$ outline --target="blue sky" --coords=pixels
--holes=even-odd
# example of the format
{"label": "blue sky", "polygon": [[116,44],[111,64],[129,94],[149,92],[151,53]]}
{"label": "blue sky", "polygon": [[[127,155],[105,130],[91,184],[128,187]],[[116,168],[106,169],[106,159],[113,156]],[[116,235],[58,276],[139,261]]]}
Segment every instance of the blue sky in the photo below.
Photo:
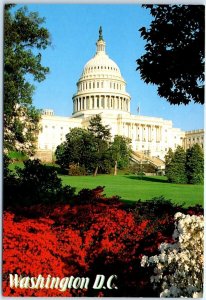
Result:
{"label": "blue sky", "polygon": [[96,43],[98,36],[99,25],[103,26],[103,35],[106,42],[106,53],[119,65],[122,75],[127,83],[127,90],[131,96],[131,114],[137,114],[137,107],[140,106],[140,115],[151,116],[166,118],[173,121],[174,126],[186,130],[198,129],[203,128],[203,120],[204,114],[203,106],[195,104],[188,105],[172,106],[164,99],[159,97],[156,91],[156,87],[151,85],[146,85],[140,78],[139,72],[136,69],[136,59],[140,57],[144,52],[144,42],[140,36],[138,29],[145,25],[147,28],[150,23],[151,18],[148,11],[139,5],[131,4],[84,4],[35,4],[28,5],[29,11],[38,11],[41,17],[46,17],[45,25],[51,34],[53,46],[42,52],[42,63],[50,68],[50,72],[45,81],[39,84],[35,82],[36,88],[34,96],[34,105],[39,108],[49,108],[54,109],[56,115],[67,116],[71,116],[72,112],[72,96],[76,91],[76,84],[87,61],[94,56],[96,49]]}

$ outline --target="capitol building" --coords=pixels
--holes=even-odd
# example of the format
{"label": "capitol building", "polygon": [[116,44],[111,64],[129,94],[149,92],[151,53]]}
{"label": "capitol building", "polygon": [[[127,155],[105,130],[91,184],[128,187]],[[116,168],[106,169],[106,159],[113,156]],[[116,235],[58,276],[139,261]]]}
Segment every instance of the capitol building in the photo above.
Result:
{"label": "capitol building", "polygon": [[130,102],[132,100],[126,88],[126,83],[117,64],[106,54],[106,44],[103,38],[101,26],[99,32],[99,37],[96,43],[96,54],[85,65],[82,73],[77,83],[77,90],[72,99],[73,103],[73,113],[71,117],[56,116],[51,108],[43,111],[41,122],[41,130],[38,137],[38,148],[36,156],[45,160],[49,160],[59,144],[65,141],[65,136],[71,129],[76,127],[87,128],[91,117],[100,113],[103,125],[110,125],[112,138],[116,135],[121,135],[131,139],[131,147],[133,151],[133,158],[138,160],[138,157],[142,157],[161,166],[166,154],[171,147],[174,151],[179,144],[186,149],[195,143],[199,143],[203,149],[204,140],[204,134],[203,130],[197,130],[186,132],[178,128],[174,128],[171,120],[166,120],[162,118],[142,116],[143,115],[132,115],[130,112]]}

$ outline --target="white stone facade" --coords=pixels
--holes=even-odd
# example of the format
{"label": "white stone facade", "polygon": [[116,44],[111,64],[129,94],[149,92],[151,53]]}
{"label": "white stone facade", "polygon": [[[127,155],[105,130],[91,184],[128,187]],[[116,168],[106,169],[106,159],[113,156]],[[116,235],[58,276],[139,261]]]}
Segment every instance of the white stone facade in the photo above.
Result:
{"label": "white stone facade", "polygon": [[126,90],[126,83],[122,76],[119,68],[115,62],[109,58],[105,51],[105,43],[102,36],[101,27],[99,33],[99,38],[96,44],[97,48],[95,56],[86,63],[81,76],[77,83],[77,91],[73,98],[73,113],[72,117],[65,117],[55,116],[52,110],[45,110],[41,120],[41,131],[38,138],[38,150],[50,150],[55,151],[56,147],[65,140],[65,135],[69,132],[71,128],[77,127],[88,128],[90,118],[96,114],[100,114],[104,125],[110,125],[112,137],[116,135],[122,135],[131,139],[131,146],[133,150],[144,154],[151,157],[157,157],[163,160],[169,148],[175,150],[178,145],[185,146],[189,144],[185,138],[185,132],[177,128],[173,128],[172,121],[166,120],[160,118],[137,115],[130,114],[130,96]]}
{"label": "white stone facade", "polygon": [[188,131],[185,132],[184,142],[184,145],[183,145],[185,149],[191,148],[194,144],[199,144],[202,149],[204,149],[204,130],[202,129],[198,130]]}

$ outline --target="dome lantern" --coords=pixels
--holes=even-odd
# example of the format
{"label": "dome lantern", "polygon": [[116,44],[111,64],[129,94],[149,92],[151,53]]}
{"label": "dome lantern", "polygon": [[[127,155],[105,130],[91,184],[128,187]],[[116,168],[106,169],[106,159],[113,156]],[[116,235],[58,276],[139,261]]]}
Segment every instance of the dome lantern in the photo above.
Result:
{"label": "dome lantern", "polygon": [[97,48],[97,54],[100,52],[105,52],[105,46],[106,44],[103,38],[102,32],[102,28],[100,25],[99,32],[99,38],[96,44]]}
{"label": "dome lantern", "polygon": [[100,26],[99,31],[99,37],[98,41],[102,40],[103,41],[104,41],[102,33],[102,26]]}

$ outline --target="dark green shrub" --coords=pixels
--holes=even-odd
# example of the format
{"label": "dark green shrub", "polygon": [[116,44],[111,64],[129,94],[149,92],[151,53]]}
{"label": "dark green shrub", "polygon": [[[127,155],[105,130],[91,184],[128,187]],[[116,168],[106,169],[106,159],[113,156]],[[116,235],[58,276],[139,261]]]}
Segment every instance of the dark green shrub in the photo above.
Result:
{"label": "dark green shrub", "polygon": [[157,168],[156,168],[152,165],[148,163],[141,164],[139,163],[134,163],[129,166],[128,173],[133,174],[139,175],[144,174],[145,176],[145,173],[155,173],[156,175],[157,171]]}
{"label": "dark green shrub", "polygon": [[16,168],[16,175],[9,176],[4,182],[4,200],[5,206],[13,206],[21,204],[26,206],[35,204],[44,203],[52,203],[65,201],[65,202],[69,200],[69,198],[73,197],[76,189],[69,186],[63,187],[62,183],[60,178],[58,178],[56,169],[52,166],[48,166],[41,164],[39,160],[28,160],[24,162],[24,169]]}
{"label": "dark green shrub", "polygon": [[86,175],[86,171],[84,167],[77,164],[73,164],[73,163],[69,165],[68,175],[73,176],[82,176]]}
{"label": "dark green shrub", "polygon": [[199,145],[197,144],[196,144],[191,147],[192,148],[187,149],[186,154],[186,167],[187,173],[188,183],[193,184],[203,184],[204,182],[204,155],[203,151]]}

